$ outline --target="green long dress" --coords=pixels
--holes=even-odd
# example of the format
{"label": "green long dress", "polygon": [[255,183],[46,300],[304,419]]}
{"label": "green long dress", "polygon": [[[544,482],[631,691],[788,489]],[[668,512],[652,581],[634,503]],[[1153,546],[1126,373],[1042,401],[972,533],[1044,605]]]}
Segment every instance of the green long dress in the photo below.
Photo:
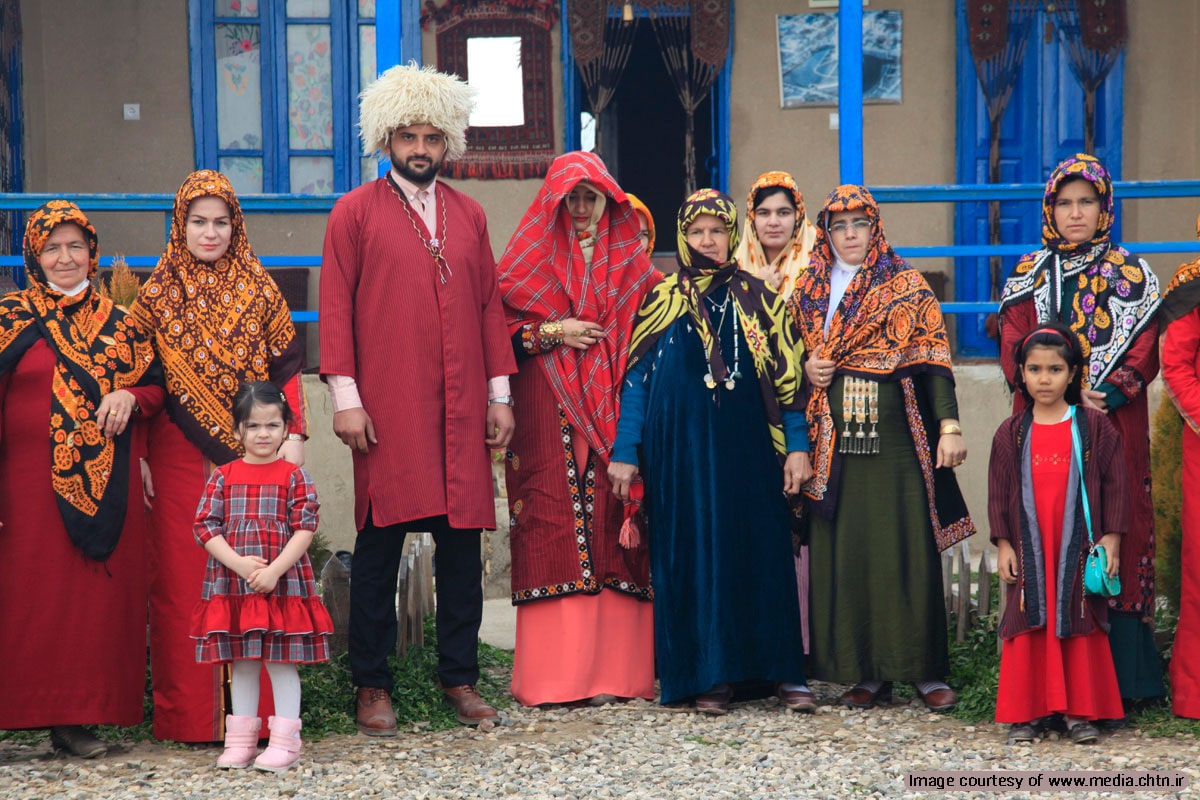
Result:
{"label": "green long dress", "polygon": [[[931,525],[929,500],[907,421],[901,383],[889,380],[878,385],[880,453],[872,455],[843,454],[834,521],[809,515],[811,653],[807,664],[810,677],[840,683],[879,680],[911,681],[944,679],[948,673],[947,629],[942,592],[940,560]],[[937,419],[959,418],[953,383],[942,376],[915,376],[915,390],[926,393]],[[830,390],[832,416],[839,436],[845,428],[841,405],[843,377],[838,376]]]}

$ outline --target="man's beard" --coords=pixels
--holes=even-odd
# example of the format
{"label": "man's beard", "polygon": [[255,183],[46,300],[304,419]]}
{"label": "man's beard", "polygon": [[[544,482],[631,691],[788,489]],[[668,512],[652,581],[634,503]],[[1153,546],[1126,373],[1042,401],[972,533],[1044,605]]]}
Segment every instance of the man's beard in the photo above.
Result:
{"label": "man's beard", "polygon": [[440,160],[428,159],[428,166],[419,169],[410,166],[393,154],[390,158],[393,168],[403,177],[415,184],[422,185],[430,183],[438,173],[444,161],[444,157]]}

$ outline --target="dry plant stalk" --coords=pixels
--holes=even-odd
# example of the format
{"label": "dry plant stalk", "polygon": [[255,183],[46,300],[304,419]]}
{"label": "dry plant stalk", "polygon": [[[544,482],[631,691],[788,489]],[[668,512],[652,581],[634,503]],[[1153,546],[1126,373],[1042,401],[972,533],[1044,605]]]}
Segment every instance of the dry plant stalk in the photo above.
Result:
{"label": "dry plant stalk", "polygon": [[125,260],[122,254],[116,254],[113,261],[111,274],[107,281],[102,280],[99,289],[101,295],[110,299],[117,305],[127,309],[132,306],[137,296],[140,285],[140,279],[132,271]]}

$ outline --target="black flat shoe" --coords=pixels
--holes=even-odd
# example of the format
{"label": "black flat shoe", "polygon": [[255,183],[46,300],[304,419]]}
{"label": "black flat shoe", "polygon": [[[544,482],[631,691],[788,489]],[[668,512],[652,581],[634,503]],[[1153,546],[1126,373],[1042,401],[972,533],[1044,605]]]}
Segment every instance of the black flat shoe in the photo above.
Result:
{"label": "black flat shoe", "polygon": [[107,745],[82,726],[55,726],[50,729],[50,740],[54,749],[68,752],[80,758],[94,758],[107,752]]}
{"label": "black flat shoe", "polygon": [[1031,743],[1037,740],[1039,736],[1038,731],[1033,722],[1017,723],[1010,726],[1007,742],[1010,745]]}
{"label": "black flat shoe", "polygon": [[1069,735],[1072,741],[1077,744],[1089,744],[1097,742],[1100,736],[1098,728],[1092,722],[1080,722],[1069,728]]}

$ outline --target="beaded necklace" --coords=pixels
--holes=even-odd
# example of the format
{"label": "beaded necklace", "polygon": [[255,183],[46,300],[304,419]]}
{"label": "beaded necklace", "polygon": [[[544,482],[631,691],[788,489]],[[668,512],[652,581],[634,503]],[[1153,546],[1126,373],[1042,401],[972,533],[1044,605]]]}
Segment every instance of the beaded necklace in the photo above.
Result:
{"label": "beaded necklace", "polygon": [[[734,390],[735,382],[742,377],[739,367],[740,361],[740,350],[738,340],[739,323],[735,305],[733,321],[734,356],[732,372],[727,366],[723,384],[727,390]],[[733,295],[730,289],[722,303],[719,304],[707,297],[703,298],[710,306],[715,314],[719,311],[721,315],[714,334],[714,346],[719,352],[721,345],[720,336]],[[706,361],[708,369],[703,379],[707,388],[716,389],[717,381],[713,374],[711,361],[706,352]]]}
{"label": "beaded necklace", "polygon": [[437,235],[438,231],[434,231],[434,238],[427,239],[411,210],[409,201],[405,197],[390,173],[385,176],[389,186],[400,201],[411,224],[418,237],[437,265],[440,282],[445,285],[452,272],[449,265],[444,256],[444,239],[446,235],[446,207],[445,198],[439,203],[440,211],[440,225],[441,239]]}

